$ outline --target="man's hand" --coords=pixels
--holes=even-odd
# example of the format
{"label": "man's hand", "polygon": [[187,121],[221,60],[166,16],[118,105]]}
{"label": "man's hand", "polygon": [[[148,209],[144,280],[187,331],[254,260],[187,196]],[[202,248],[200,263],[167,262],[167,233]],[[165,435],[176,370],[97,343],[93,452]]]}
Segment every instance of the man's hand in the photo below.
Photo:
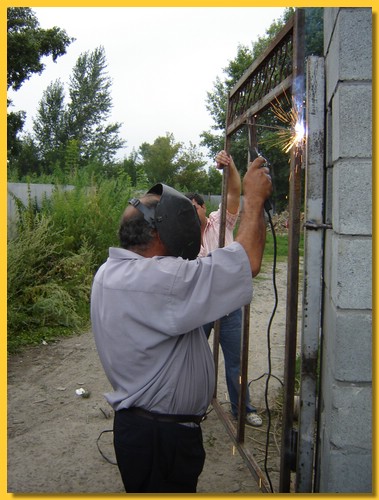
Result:
{"label": "man's hand", "polygon": [[247,171],[243,179],[243,190],[245,203],[257,205],[260,209],[263,206],[265,201],[271,196],[273,188],[270,173],[268,168],[263,166],[266,160],[262,157],[258,157],[254,161],[250,163]]}

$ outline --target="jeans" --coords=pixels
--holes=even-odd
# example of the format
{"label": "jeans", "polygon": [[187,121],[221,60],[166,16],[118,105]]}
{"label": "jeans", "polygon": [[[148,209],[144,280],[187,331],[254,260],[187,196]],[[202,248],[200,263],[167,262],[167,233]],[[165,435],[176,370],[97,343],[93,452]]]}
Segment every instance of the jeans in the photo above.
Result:
{"label": "jeans", "polygon": [[[225,364],[225,371],[226,381],[231,407],[232,414],[237,418],[238,410],[239,388],[241,343],[242,329],[242,309],[238,309],[220,319],[220,331],[219,342],[223,352]],[[256,408],[251,405],[249,391],[247,386],[246,395],[246,413],[255,412]],[[205,333],[208,338],[215,323],[209,323],[203,326]]]}

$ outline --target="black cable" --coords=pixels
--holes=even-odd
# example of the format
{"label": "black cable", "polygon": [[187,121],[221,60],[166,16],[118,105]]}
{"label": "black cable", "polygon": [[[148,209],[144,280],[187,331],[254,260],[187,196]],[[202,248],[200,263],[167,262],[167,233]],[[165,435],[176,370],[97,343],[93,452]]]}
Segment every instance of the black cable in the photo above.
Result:
{"label": "black cable", "polygon": [[273,256],[272,279],[273,284],[275,301],[274,302],[274,307],[268,324],[267,331],[268,366],[268,370],[265,388],[265,400],[266,410],[268,418],[268,422],[266,436],[266,444],[264,466],[265,471],[272,493],[274,493],[272,484],[267,467],[269,443],[270,439],[271,417],[271,412],[269,407],[268,398],[269,382],[272,375],[271,370],[271,328],[278,304],[278,294],[276,282],[276,271],[277,249],[276,235],[270,212],[267,211],[268,218],[273,238]]}
{"label": "black cable", "polygon": [[[251,380],[250,381],[248,384],[249,387],[251,383],[257,381],[261,379],[265,376],[269,374],[268,373],[264,373],[258,377]],[[284,386],[284,382],[277,376],[271,373],[271,377],[275,378],[282,386]]]}
{"label": "black cable", "polygon": [[99,451],[103,458],[108,462],[113,465],[117,465],[117,462],[114,461],[108,458],[102,451],[100,447],[99,442],[100,439],[103,434],[109,432],[113,432],[113,429],[108,429],[110,430],[103,430],[98,437],[96,441],[96,444]]}

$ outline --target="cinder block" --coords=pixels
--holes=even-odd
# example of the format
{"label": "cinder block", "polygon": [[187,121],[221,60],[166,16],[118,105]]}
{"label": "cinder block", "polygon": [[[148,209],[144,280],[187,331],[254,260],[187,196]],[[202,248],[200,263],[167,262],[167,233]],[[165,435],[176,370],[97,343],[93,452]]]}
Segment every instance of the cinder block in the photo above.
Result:
{"label": "cinder block", "polygon": [[340,80],[372,80],[372,8],[347,8],[339,10],[338,29],[340,36],[339,56]]}
{"label": "cinder block", "polygon": [[334,231],[340,234],[363,235],[372,235],[372,162],[365,160],[350,159],[348,160],[340,160],[334,165],[333,172],[333,212],[332,223]]}
{"label": "cinder block", "polygon": [[356,383],[371,382],[372,378],[372,316],[371,312],[347,311],[336,310],[335,321],[335,347],[334,372],[335,378],[339,381]]}
{"label": "cinder block", "polygon": [[338,450],[331,449],[329,452],[325,452],[324,456],[328,456],[327,462],[321,461],[321,466],[319,474],[319,493],[370,493],[373,491],[372,480],[372,457],[371,453],[342,453]]}
{"label": "cinder block", "polygon": [[332,240],[332,253],[330,257],[330,270],[331,276],[330,287],[330,296],[333,301],[335,306],[342,309],[351,309],[372,310],[372,242],[371,238],[353,237],[340,236],[333,233]]}
{"label": "cinder block", "polygon": [[370,83],[354,84],[343,83],[338,86],[337,91],[333,99],[332,110],[332,132],[333,136],[332,161],[334,162],[341,158],[371,158],[372,154],[372,87]]}
{"label": "cinder block", "polygon": [[365,385],[351,384],[347,386],[340,383],[335,383],[330,388],[333,393],[333,409],[331,417],[331,425],[329,431],[331,444],[336,448],[344,450],[351,453],[370,450],[372,445],[372,392],[371,385]]}
{"label": "cinder block", "polygon": [[316,479],[317,492],[322,493],[355,492],[370,492],[372,485],[372,453],[371,448],[366,448],[351,446],[344,446],[340,448],[335,444],[331,438],[330,432],[333,431],[330,422],[333,420],[331,416],[323,414],[320,427],[320,440],[319,455],[321,458],[318,463],[318,475]]}
{"label": "cinder block", "polygon": [[324,34],[325,44],[327,48],[326,59],[326,67],[327,71],[326,88],[327,102],[329,102],[336,91],[339,81],[365,81],[372,79],[372,8],[343,8],[338,10],[337,17],[335,12],[326,15],[328,20]]}
{"label": "cinder block", "polygon": [[331,301],[325,301],[323,332],[324,330],[324,348],[327,352],[327,365],[330,369],[322,375],[329,378],[326,387],[334,381],[357,383],[362,383],[371,382],[372,378],[372,315],[371,311],[365,312],[360,311],[336,309]]}

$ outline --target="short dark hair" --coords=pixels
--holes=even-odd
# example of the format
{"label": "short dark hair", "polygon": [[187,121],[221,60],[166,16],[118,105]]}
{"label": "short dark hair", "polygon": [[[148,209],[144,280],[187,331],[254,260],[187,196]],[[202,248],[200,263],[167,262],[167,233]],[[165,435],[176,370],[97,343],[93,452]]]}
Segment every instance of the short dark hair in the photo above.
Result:
{"label": "short dark hair", "polygon": [[[124,215],[121,220],[118,234],[121,248],[130,249],[137,246],[140,249],[146,249],[153,238],[155,234],[155,230],[145,221],[143,213],[137,210],[132,216]],[[154,195],[146,195],[144,198],[144,205],[153,208],[157,206],[159,199]]]}
{"label": "short dark hair", "polygon": [[197,193],[187,193],[185,196],[191,200],[195,200],[198,205],[203,206],[205,202],[201,195],[200,195]]}

